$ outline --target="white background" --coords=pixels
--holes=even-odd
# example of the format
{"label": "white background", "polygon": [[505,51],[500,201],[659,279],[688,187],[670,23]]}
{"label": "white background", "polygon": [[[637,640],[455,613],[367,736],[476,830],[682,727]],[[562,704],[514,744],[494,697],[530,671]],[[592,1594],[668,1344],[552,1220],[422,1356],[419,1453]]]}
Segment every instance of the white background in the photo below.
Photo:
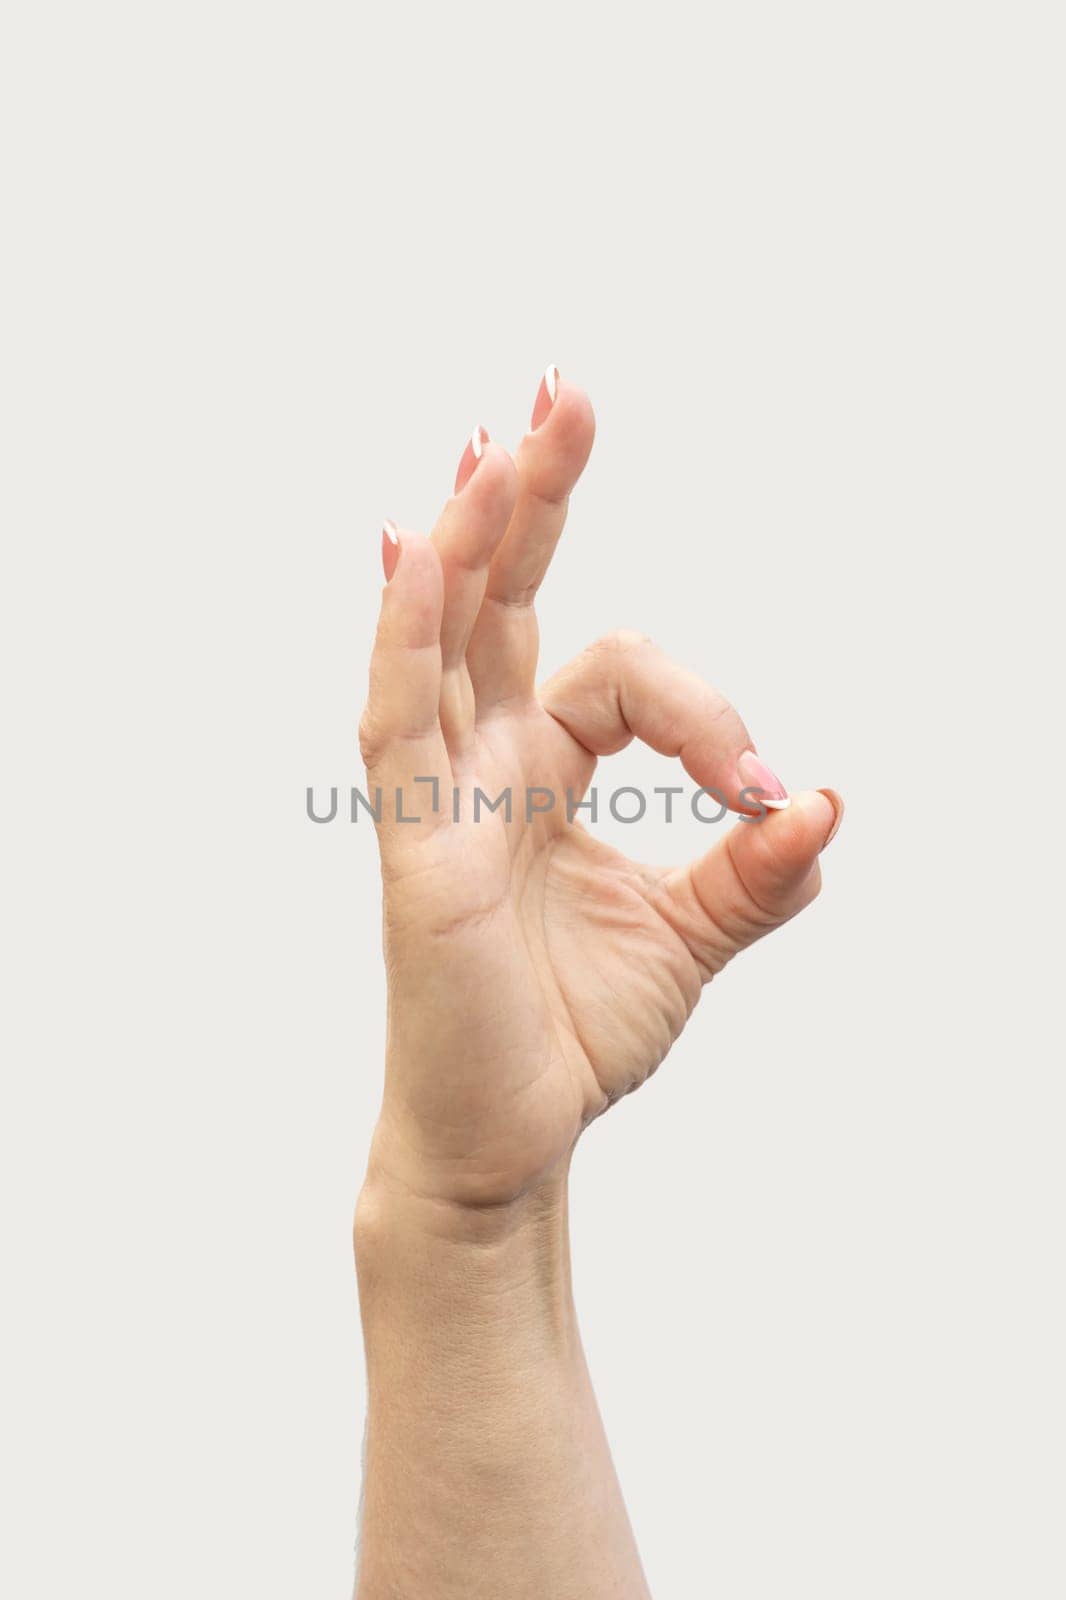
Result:
{"label": "white background", "polygon": [[[369,828],[307,822],[304,788],[359,781],[354,738],[379,587],[381,518],[430,526],[473,423],[517,443],[547,361],[590,389],[601,432],[542,604],[545,670],[614,625],[639,627],[727,691],[790,786],[835,784],[849,802],[817,908],[729,969],[652,1085],[589,1133],[574,1171],[576,1284],[589,1356],[656,1600],[1063,1595],[1063,1052],[1059,1026],[1062,725],[1050,655],[1061,631],[1063,504],[1063,54],[1059,6],[1024,3],[430,6],[47,4],[11,8],[0,45],[3,254],[4,1113],[3,1591],[17,1597],[345,1597],[351,1588],[363,1395],[349,1221],[379,1094],[383,1031],[376,858]],[[604,830],[649,860],[683,856],[708,842],[697,828]],[[628,752],[598,782],[672,781],[667,763]]]}

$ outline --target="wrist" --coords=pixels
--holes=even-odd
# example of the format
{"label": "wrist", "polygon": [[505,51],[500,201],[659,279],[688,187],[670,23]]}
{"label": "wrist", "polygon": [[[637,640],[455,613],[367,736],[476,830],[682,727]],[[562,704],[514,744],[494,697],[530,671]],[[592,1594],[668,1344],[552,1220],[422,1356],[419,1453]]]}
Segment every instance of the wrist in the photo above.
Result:
{"label": "wrist", "polygon": [[386,1109],[375,1128],[356,1217],[357,1248],[363,1235],[369,1248],[381,1229],[405,1228],[442,1240],[483,1244],[509,1239],[543,1243],[552,1236],[560,1218],[565,1226],[570,1150],[530,1181],[502,1168],[490,1178],[474,1172],[478,1164],[466,1154],[449,1154],[447,1160],[423,1154],[421,1130],[413,1120]]}
{"label": "wrist", "polygon": [[476,1337],[487,1355],[498,1340],[517,1341],[531,1360],[569,1349],[575,1338],[571,1289],[566,1174],[504,1204],[481,1207],[465,1206],[420,1189],[372,1156],[355,1212],[354,1245],[368,1362],[372,1373],[383,1353],[401,1341],[412,1341],[443,1362],[468,1339]]}
{"label": "wrist", "polygon": [[405,1281],[431,1274],[427,1284],[444,1285],[453,1279],[473,1295],[480,1290],[497,1292],[502,1285],[516,1290],[535,1287],[551,1295],[569,1284],[569,1237],[566,1175],[503,1204],[481,1207],[465,1205],[416,1188],[371,1160],[357,1201],[353,1234],[361,1295],[387,1287],[403,1293]]}

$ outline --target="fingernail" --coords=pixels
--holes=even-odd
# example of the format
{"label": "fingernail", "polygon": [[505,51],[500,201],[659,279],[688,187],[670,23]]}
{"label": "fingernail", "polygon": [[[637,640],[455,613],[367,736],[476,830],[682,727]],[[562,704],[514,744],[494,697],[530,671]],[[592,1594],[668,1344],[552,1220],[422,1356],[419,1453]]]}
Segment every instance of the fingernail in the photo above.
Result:
{"label": "fingernail", "polygon": [[745,786],[759,790],[762,804],[768,808],[777,810],[787,808],[791,802],[787,791],[781,781],[766,764],[761,761],[752,751],[745,751],[740,757],[737,764],[739,774]]}
{"label": "fingernail", "polygon": [[531,427],[534,431],[545,421],[556,399],[559,379],[559,371],[555,365],[551,364],[546,369],[539,386],[531,419]]}
{"label": "fingernail", "polygon": [[482,457],[484,446],[489,440],[488,432],[480,425],[473,430],[460,461],[456,476],[454,493],[458,494],[465,486],[473,474]]}
{"label": "fingernail", "polygon": [[390,520],[385,520],[382,532],[382,559],[386,582],[390,581],[396,569],[400,555],[400,549],[397,525]]}
{"label": "fingernail", "polygon": [[835,819],[822,847],[823,850],[827,848],[837,834],[843,819],[845,808],[843,799],[837,792],[831,789],[823,789],[818,791],[828,799],[834,810]]}

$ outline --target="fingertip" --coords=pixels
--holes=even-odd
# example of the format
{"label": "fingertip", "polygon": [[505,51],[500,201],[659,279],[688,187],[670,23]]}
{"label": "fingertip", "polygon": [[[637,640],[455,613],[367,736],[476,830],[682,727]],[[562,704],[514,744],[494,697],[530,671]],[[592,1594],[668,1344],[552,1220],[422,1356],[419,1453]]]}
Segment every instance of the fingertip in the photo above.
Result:
{"label": "fingertip", "polygon": [[545,370],[538,387],[530,423],[530,431],[536,431],[547,418],[557,397],[560,376],[558,368],[554,363],[550,363]]}
{"label": "fingertip", "polygon": [[807,867],[825,849],[839,821],[835,801],[822,791],[803,791],[792,795],[786,808],[771,812],[757,827],[783,866],[790,866],[797,872]]}
{"label": "fingertip", "polygon": [[402,620],[404,641],[412,647],[430,643],[438,637],[443,605],[443,579],[440,559],[431,541],[423,535],[388,522],[382,532],[382,554],[386,577],[382,598],[382,616]]}
{"label": "fingertip", "polygon": [[760,880],[772,885],[775,891],[788,892],[789,886],[801,882],[809,872],[825,845],[835,820],[835,811],[831,801],[817,791],[804,791],[792,795],[787,809],[769,811],[759,820],[743,821],[728,835],[730,842]]}
{"label": "fingertip", "polygon": [[576,457],[580,456],[582,466],[587,458],[594,440],[596,425],[595,414],[588,394],[578,386],[560,378],[556,400],[548,420],[559,441]]}
{"label": "fingertip", "polygon": [[472,519],[499,527],[501,537],[517,497],[517,471],[512,456],[502,445],[490,440],[485,445],[477,469],[453,498],[462,511],[464,520]]}
{"label": "fingertip", "polygon": [[586,465],[595,437],[595,418],[591,402],[585,390],[557,375],[555,399],[547,406],[545,380],[541,382],[532,426],[519,448],[523,466],[529,469],[534,479],[536,492],[547,498],[560,498],[569,492]]}
{"label": "fingertip", "polygon": [[381,550],[382,562],[386,584],[391,581],[400,557],[399,532],[395,523],[387,518],[383,524],[381,540]]}
{"label": "fingertip", "polygon": [[830,844],[835,837],[843,821],[845,810],[845,804],[840,794],[831,788],[824,788],[819,791],[830,803],[834,810],[834,819],[829,832],[822,846],[823,851]]}
{"label": "fingertip", "polygon": [[582,387],[559,376],[557,380],[556,398],[552,408],[552,418],[557,424],[585,432],[593,432],[595,428],[595,415],[589,396]]}
{"label": "fingertip", "polygon": [[[791,798],[785,785],[772,769],[750,748],[743,748],[737,760],[736,773],[740,788],[734,807],[746,815],[761,815],[768,810],[773,811],[789,809]],[[747,738],[746,730],[741,727],[740,731]]]}
{"label": "fingertip", "polygon": [[463,491],[480,466],[490,439],[487,431],[480,423],[475,426],[467,440],[458,465],[454,482],[453,493],[457,496]]}

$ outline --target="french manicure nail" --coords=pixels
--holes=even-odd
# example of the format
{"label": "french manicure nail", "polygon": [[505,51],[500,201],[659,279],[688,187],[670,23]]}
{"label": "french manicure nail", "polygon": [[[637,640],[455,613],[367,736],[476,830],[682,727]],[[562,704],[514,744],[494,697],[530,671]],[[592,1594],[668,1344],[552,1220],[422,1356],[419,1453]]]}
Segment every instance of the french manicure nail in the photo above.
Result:
{"label": "french manicure nail", "polygon": [[554,364],[550,364],[546,369],[539,386],[531,419],[531,427],[534,431],[544,422],[550,412],[556,398],[559,380],[559,370]]}
{"label": "french manicure nail", "polygon": [[759,791],[762,804],[769,809],[779,810],[789,807],[790,798],[785,787],[772,770],[751,751],[745,751],[738,760],[737,768],[744,785]]}
{"label": "french manicure nail", "polygon": [[487,431],[479,425],[473,431],[466,445],[457,470],[454,492],[459,494],[472,476],[482,457],[484,448],[489,439]]}
{"label": "french manicure nail", "polygon": [[397,525],[390,520],[385,520],[382,532],[382,559],[386,582],[390,581],[395,571],[399,560],[400,550]]}
{"label": "french manicure nail", "polygon": [[837,792],[831,789],[823,789],[819,792],[828,799],[834,810],[835,814],[834,821],[822,847],[823,850],[827,848],[837,834],[843,819],[845,808],[843,799]]}

